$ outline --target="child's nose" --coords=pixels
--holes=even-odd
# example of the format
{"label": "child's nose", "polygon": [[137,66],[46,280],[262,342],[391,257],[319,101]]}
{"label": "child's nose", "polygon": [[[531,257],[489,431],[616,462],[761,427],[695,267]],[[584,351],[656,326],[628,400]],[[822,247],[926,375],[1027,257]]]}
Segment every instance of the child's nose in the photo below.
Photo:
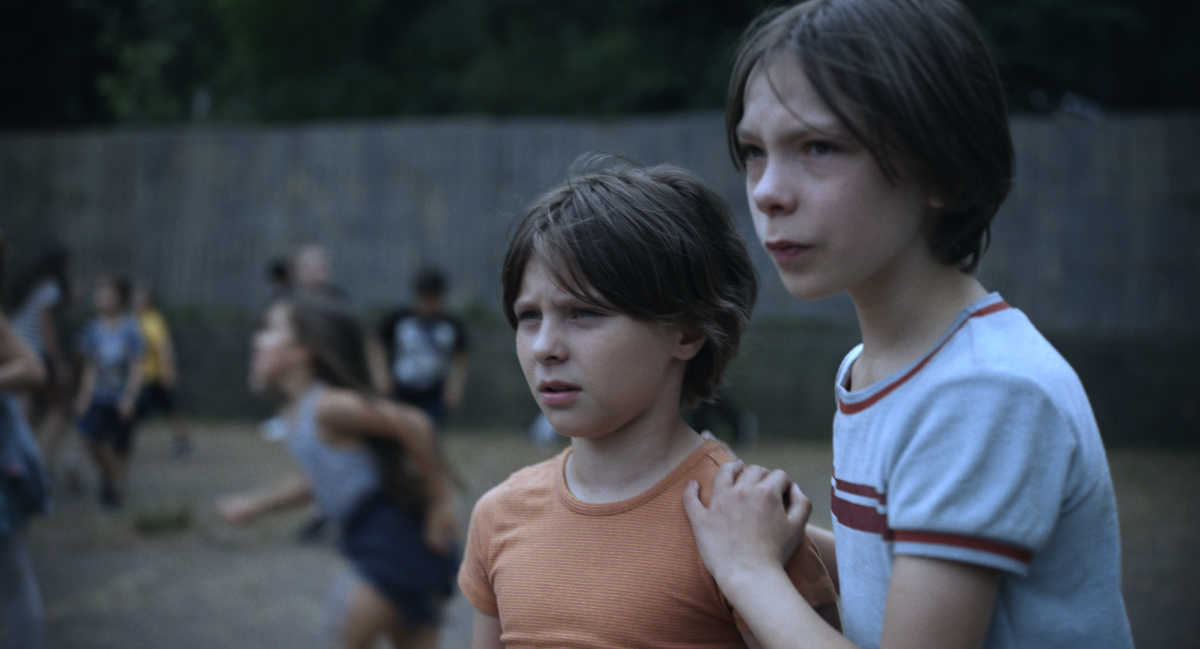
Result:
{"label": "child's nose", "polygon": [[762,175],[751,191],[751,197],[757,209],[766,216],[778,216],[790,214],[795,211],[797,204],[797,194],[791,176],[784,164],[768,159],[767,163]]}
{"label": "child's nose", "polygon": [[544,318],[534,339],[532,348],[537,362],[542,363],[548,363],[560,361],[566,359],[566,347],[561,325],[553,318]]}

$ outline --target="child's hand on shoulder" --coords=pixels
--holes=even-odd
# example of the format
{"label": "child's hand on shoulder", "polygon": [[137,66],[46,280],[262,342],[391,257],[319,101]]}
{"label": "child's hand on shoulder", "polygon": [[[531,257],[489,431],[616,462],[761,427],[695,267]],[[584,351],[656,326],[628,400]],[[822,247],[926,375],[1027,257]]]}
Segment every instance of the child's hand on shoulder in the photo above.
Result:
{"label": "child's hand on shoulder", "polygon": [[739,459],[722,465],[714,477],[708,506],[699,499],[700,486],[693,480],[684,491],[684,506],[692,526],[700,553],[707,567],[719,584],[763,570],[780,569],[803,540],[805,527],[811,511],[811,503],[782,470],[769,471],[758,465],[745,466]]}

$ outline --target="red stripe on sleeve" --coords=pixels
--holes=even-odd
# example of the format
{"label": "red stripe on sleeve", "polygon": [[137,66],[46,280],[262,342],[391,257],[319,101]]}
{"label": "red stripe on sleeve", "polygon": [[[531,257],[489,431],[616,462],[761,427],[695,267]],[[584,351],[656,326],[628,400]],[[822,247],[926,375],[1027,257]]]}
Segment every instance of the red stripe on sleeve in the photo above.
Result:
{"label": "red stripe on sleeve", "polygon": [[895,541],[943,545],[982,551],[1014,559],[1023,563],[1029,563],[1032,559],[1032,552],[1026,549],[1003,543],[975,537],[941,533],[916,531],[897,531],[892,532]]}
{"label": "red stripe on sleeve", "polygon": [[836,489],[844,492],[877,500],[882,505],[886,504],[886,495],[882,494],[874,488],[868,485],[844,481],[835,477],[834,480]]}
{"label": "red stripe on sleeve", "polygon": [[875,508],[858,504],[842,499],[834,493],[831,500],[831,512],[836,518],[838,523],[848,528],[864,532],[879,534],[886,540],[890,540],[891,533],[887,526],[886,517],[878,512]]}

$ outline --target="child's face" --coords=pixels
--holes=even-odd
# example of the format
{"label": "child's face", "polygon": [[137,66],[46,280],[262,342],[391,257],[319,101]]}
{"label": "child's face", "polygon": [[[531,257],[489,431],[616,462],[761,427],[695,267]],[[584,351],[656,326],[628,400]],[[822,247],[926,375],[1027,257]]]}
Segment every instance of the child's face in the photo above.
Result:
{"label": "child's face", "polygon": [[747,83],[743,116],[736,130],[746,166],[746,187],[749,206],[758,235],[788,291],[797,298],[820,299],[847,290],[853,293],[887,288],[885,283],[914,262],[922,263],[933,259],[922,230],[933,198],[923,190],[908,168],[901,167],[902,178],[890,183],[868,150],[853,138],[819,96],[794,58],[785,54],[766,61]]}
{"label": "child's face", "polygon": [[115,287],[111,282],[105,281],[101,281],[96,284],[93,297],[94,307],[99,314],[106,315],[111,315],[118,312],[120,300]]}
{"label": "child's face", "polygon": [[301,347],[296,342],[290,319],[290,310],[285,304],[277,304],[268,309],[263,326],[256,334],[253,340],[253,351],[249,381],[252,390],[257,391],[276,386],[281,378],[294,368],[304,362],[306,358]]}
{"label": "child's face", "polygon": [[517,318],[516,347],[518,358],[531,392],[553,428],[564,436],[597,438],[631,428],[649,414],[668,408],[678,412],[680,387],[687,360],[699,350],[697,345],[685,342],[679,328],[637,320],[590,305],[557,286],[548,267],[536,255],[527,263],[520,291],[512,307]]}

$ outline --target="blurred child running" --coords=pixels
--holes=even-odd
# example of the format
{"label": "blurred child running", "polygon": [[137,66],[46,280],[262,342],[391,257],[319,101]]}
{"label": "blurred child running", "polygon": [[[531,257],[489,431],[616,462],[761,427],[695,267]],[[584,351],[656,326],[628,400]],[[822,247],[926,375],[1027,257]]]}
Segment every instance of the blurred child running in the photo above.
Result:
{"label": "blurred child running", "polygon": [[75,406],[78,426],[101,479],[99,494],[101,504],[110,510],[122,506],[129,460],[132,450],[135,407],[142,380],[141,360],[145,345],[137,325],[129,312],[132,286],[126,277],[105,276],[96,281],[94,292],[95,317],[88,322],[80,336],[79,347],[84,364]]}
{"label": "blurred child running", "polygon": [[[575,177],[536,200],[526,211],[508,247],[502,271],[504,313],[515,331],[517,357],[532,395],[555,431],[571,439],[571,447],[548,461],[522,469],[483,496],[475,506],[458,584],[475,609],[474,649],[506,647],[745,647],[751,640],[702,563],[680,501],[688,483],[701,483],[705,499],[718,466],[731,457],[718,442],[702,439],[682,418],[681,408],[712,397],[748,323],[757,285],[743,242],[734,231],[724,202],[690,173],[667,165],[645,169],[613,163]],[[837,595],[814,545],[797,546],[787,563],[790,582],[834,625],[838,624]],[[795,490],[779,471],[765,478],[779,494]]]}
{"label": "blurred child running", "polygon": [[176,409],[177,364],[173,341],[168,325],[159,308],[154,295],[148,287],[139,285],[134,294],[134,308],[145,347],[142,364],[142,386],[136,403],[136,416],[140,420],[157,411],[165,416],[172,431],[171,457],[177,459],[187,456],[193,450],[187,425]]}
{"label": "blurred child running", "polygon": [[371,388],[361,329],[342,301],[326,296],[304,293],[277,302],[268,309],[263,327],[255,336],[250,378],[252,389],[276,392],[285,400],[280,417],[286,429],[286,443],[303,470],[301,474],[271,489],[224,498],[217,507],[225,519],[241,525],[268,513],[315,500],[324,514],[341,527],[340,550],[353,567],[352,575],[339,584],[347,587],[332,598],[339,610],[332,613],[336,646],[348,649],[370,648],[378,637],[389,637],[394,647],[436,647],[437,621],[444,599],[449,596],[457,563],[455,538],[457,533],[452,493],[434,448],[432,424],[421,411],[377,397]]}

